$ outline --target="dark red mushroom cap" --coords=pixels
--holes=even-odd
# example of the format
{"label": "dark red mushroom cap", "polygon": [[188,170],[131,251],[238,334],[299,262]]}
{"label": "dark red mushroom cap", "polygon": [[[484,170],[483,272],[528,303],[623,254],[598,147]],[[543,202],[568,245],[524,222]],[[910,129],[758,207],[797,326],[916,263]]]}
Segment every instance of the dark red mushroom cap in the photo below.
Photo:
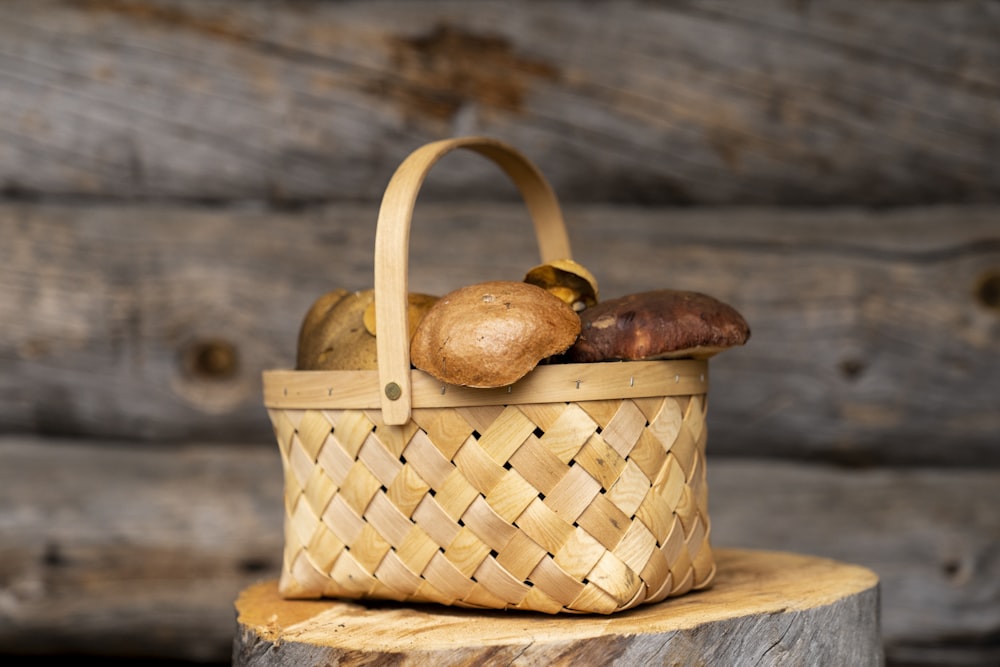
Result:
{"label": "dark red mushroom cap", "polygon": [[731,306],[703,293],[663,289],[627,295],[604,301],[579,313],[582,326],[580,336],[562,357],[562,361],[575,363],[621,360],[642,360],[676,358],[708,358],[730,347],[743,344],[750,338],[750,329],[742,315]]}

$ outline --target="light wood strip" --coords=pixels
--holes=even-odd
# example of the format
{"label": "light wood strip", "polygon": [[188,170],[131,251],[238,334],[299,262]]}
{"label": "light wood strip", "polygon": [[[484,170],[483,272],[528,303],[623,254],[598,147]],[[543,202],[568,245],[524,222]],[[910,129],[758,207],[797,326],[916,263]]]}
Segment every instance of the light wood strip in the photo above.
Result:
{"label": "light wood strip", "polygon": [[325,418],[322,412],[311,410],[306,410],[297,428],[299,439],[309,457],[315,461],[320,450],[333,429],[333,425]]}
{"label": "light wood strip", "polygon": [[572,605],[584,588],[584,584],[565,573],[550,557],[546,556],[538,564],[530,574],[531,580],[537,582],[538,589],[545,591],[562,606],[568,607]]}
{"label": "light wood strip", "polygon": [[480,445],[481,441],[469,440],[456,454],[453,458],[453,462],[473,487],[482,495],[488,495],[504,475],[506,471],[502,465],[497,463]]}
{"label": "light wood strip", "polygon": [[[364,568],[369,577],[373,576],[386,553],[390,550],[392,545],[383,537],[378,526],[366,522],[357,539],[350,546],[350,553],[357,564]],[[343,586],[343,582],[335,580],[338,586]]]}
{"label": "light wood strip", "polygon": [[325,526],[336,535],[338,539],[346,544],[351,544],[355,542],[364,526],[361,516],[348,506],[343,496],[337,495],[328,505],[322,517]]}
{"label": "light wood strip", "polygon": [[632,516],[645,498],[651,485],[648,479],[633,461],[629,460],[624,467],[618,478],[607,491],[606,495],[620,510],[628,516]]}
{"label": "light wood strip", "polygon": [[341,486],[338,495],[343,498],[348,507],[359,516],[363,516],[370,500],[381,489],[381,483],[368,469],[361,461],[356,461],[347,477]]}
{"label": "light wood strip", "polygon": [[497,563],[514,577],[522,581],[526,579],[540,560],[546,556],[546,551],[522,532],[516,532],[503,551],[496,558]]}
{"label": "light wood strip", "polygon": [[616,547],[628,528],[630,519],[625,515],[603,495],[596,495],[584,511],[577,519],[577,523],[586,530],[608,549],[612,550]]}
{"label": "light wood strip", "polygon": [[344,552],[337,560],[331,572],[331,577],[342,582],[341,590],[348,594],[363,595],[372,589],[377,583],[373,575],[356,561],[350,552]]}
{"label": "light wood strip", "polygon": [[518,604],[524,599],[530,589],[520,578],[511,575],[509,571],[498,563],[493,557],[484,560],[474,574],[476,580],[497,597],[511,604]]}
{"label": "light wood strip", "polygon": [[[309,561],[314,564],[314,568],[317,573],[311,576],[317,576],[331,571],[335,562],[340,556],[346,544],[340,541],[331,530],[315,530],[309,542],[305,544],[305,550],[309,556]],[[321,590],[322,586],[314,584],[314,590]],[[308,583],[311,577],[304,580]]]}
{"label": "light wood strip", "polygon": [[450,600],[461,599],[467,597],[475,587],[475,583],[464,575],[442,552],[436,552],[422,573],[426,580],[438,590],[447,595]]}
{"label": "light wood strip", "polygon": [[375,425],[367,417],[363,412],[356,410],[341,410],[332,414],[334,425],[334,436],[347,455],[353,459],[371,433]]}
{"label": "light wood strip", "polygon": [[422,574],[428,563],[439,550],[439,546],[421,526],[413,526],[400,547],[395,551],[404,565],[415,573]]}
{"label": "light wood strip", "polygon": [[587,576],[589,580],[608,594],[620,605],[624,604],[633,598],[643,585],[641,579],[634,573],[612,552],[606,552]]}
{"label": "light wood strip", "polygon": [[553,554],[554,560],[561,568],[579,579],[583,580],[603,555],[606,548],[584,530],[575,526],[572,534],[566,539],[558,551]]}
{"label": "light wood strip", "polygon": [[604,591],[595,584],[591,583],[586,586],[574,602],[577,607],[586,607],[594,609],[606,614],[619,607],[620,602]]}
{"label": "light wood strip", "polygon": [[558,517],[553,511],[548,508],[542,500],[535,498],[516,519],[515,523],[518,528],[524,531],[532,540],[552,554],[558,553],[575,532],[574,526]]}
{"label": "light wood strip", "polygon": [[541,440],[530,435],[511,457],[510,462],[512,466],[519,474],[542,494],[549,494],[566,473],[566,466]]}
{"label": "light wood strip", "polygon": [[[435,502],[442,509],[452,522],[456,522],[468,508],[475,498],[479,497],[479,491],[465,479],[460,470],[453,468],[451,473],[447,477],[442,484],[436,486]],[[502,485],[498,483],[494,490]]]}
{"label": "light wood strip", "polygon": [[444,509],[438,504],[433,496],[427,495],[413,512],[412,518],[425,533],[431,536],[437,545],[442,547],[452,542],[457,534],[459,527],[452,517],[448,516]]}
{"label": "light wood strip", "polygon": [[413,595],[418,591],[421,584],[421,579],[418,574],[412,572],[400,558],[395,551],[390,550],[385,556],[374,574],[380,580],[385,582],[393,589],[404,595]]}
{"label": "light wood strip", "polygon": [[623,401],[615,415],[602,431],[601,436],[608,444],[616,450],[621,457],[627,457],[646,426],[646,417],[632,401]]}
{"label": "light wood strip", "polygon": [[[301,489],[301,497],[298,502],[308,504],[317,514],[321,514],[335,494],[340,491],[340,486],[329,477],[322,466],[314,466],[312,473],[305,487]],[[298,494],[300,490],[295,488],[294,493]]]}
{"label": "light wood strip", "polygon": [[445,548],[444,554],[450,564],[456,568],[462,577],[470,579],[484,559],[490,555],[491,548],[466,527],[461,527],[454,538]]}
{"label": "light wood strip", "polygon": [[498,552],[503,551],[517,530],[514,526],[498,515],[489,505],[483,497],[477,497],[462,516],[462,520],[468,528],[474,532],[482,541]]}
{"label": "light wood strip", "polygon": [[338,485],[342,484],[349,473],[354,463],[354,459],[346,452],[334,435],[330,434],[316,459],[318,465],[331,480]]}
{"label": "light wood strip", "polygon": [[606,490],[612,486],[626,463],[616,450],[607,444],[603,437],[595,434],[587,440],[587,442],[576,455],[575,462],[583,469]]}
{"label": "light wood strip", "polygon": [[376,494],[369,505],[364,516],[366,520],[377,528],[379,534],[383,536],[392,547],[399,548],[410,530],[412,525],[407,516],[403,515],[384,494]]}
{"label": "light wood strip", "polygon": [[386,487],[390,486],[403,467],[398,457],[385,447],[373,434],[366,441],[358,453],[358,459],[365,464],[368,469],[381,484]]}
{"label": "light wood strip", "polygon": [[582,466],[574,465],[567,472],[558,483],[546,497],[546,504],[558,515],[568,522],[575,522],[601,490],[601,486]]}
{"label": "light wood strip", "polygon": [[451,459],[472,433],[474,429],[457,411],[448,409],[423,409],[417,408],[412,411],[412,419],[429,437],[444,457]]}
{"label": "light wood strip", "polygon": [[546,427],[544,422],[538,424],[545,431],[541,438],[546,450],[550,452],[564,463],[568,463],[594,433],[596,424],[576,402],[561,406],[560,415]]}
{"label": "light wood strip", "polygon": [[540,587],[532,587],[517,608],[551,614],[557,613],[562,607],[561,603],[542,591]]}
{"label": "light wood strip", "polygon": [[499,465],[505,465],[510,457],[537,427],[527,416],[515,407],[508,407],[492,422],[487,430],[483,432],[478,440],[478,445]]}
{"label": "light wood strip", "polygon": [[487,502],[501,518],[511,523],[519,516],[530,503],[537,499],[538,491],[514,470],[509,470],[486,498]]}
{"label": "light wood strip", "polygon": [[[527,376],[507,388],[481,389],[446,385],[419,370],[411,370],[414,408],[426,408],[516,405],[521,403],[574,402],[620,398],[678,395],[708,392],[707,362],[696,360],[615,362],[596,364],[571,364],[538,366]],[[312,371],[268,370],[263,372],[264,404],[271,408],[377,409],[380,405],[381,393],[376,371]]]}
{"label": "light wood strip", "polygon": [[404,466],[386,492],[386,496],[394,506],[407,516],[411,516],[414,510],[419,504],[430,489],[429,485],[417,474],[411,466]]}
{"label": "light wood strip", "polygon": [[[632,522],[627,532],[613,553],[619,559],[633,572],[640,573],[644,571],[652,553],[657,551],[656,537],[640,522]],[[704,536],[703,532],[699,532],[692,538],[691,543],[700,543]]]}
{"label": "light wood strip", "polygon": [[405,451],[408,466],[413,468],[423,480],[427,484],[432,487],[441,487],[454,469],[453,464],[438,451],[432,442],[422,431],[418,431],[411,440]]}

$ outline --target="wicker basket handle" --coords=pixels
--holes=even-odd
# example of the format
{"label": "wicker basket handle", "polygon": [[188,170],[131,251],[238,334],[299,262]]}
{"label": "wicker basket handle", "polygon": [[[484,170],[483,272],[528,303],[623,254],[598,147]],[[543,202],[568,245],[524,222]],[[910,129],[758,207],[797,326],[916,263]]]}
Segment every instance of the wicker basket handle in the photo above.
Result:
{"label": "wicker basket handle", "polygon": [[430,168],[447,153],[460,148],[471,150],[491,160],[501,167],[517,186],[533,221],[542,262],[572,257],[561,211],[555,194],[537,167],[519,152],[506,144],[492,138],[472,136],[456,138],[429,143],[413,151],[397,168],[384,193],[377,222],[374,257],[374,278],[377,349],[383,421],[390,425],[403,425],[409,420],[411,409],[410,361],[407,314],[409,230],[417,194]]}

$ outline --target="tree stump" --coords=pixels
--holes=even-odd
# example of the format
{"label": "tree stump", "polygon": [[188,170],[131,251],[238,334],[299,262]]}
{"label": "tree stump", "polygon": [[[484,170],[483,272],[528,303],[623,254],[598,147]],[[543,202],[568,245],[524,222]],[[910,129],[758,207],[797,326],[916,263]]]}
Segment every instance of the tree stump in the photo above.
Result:
{"label": "tree stump", "polygon": [[880,638],[878,577],[866,568],[816,557],[781,552],[716,550],[717,578],[709,589],[610,615],[551,615],[517,611],[483,611],[431,605],[405,605],[383,601],[282,600],[273,579],[244,589],[235,603],[239,631],[234,641],[233,666],[273,667],[299,665],[493,665],[803,665],[807,664],[882,665],[884,661]]}

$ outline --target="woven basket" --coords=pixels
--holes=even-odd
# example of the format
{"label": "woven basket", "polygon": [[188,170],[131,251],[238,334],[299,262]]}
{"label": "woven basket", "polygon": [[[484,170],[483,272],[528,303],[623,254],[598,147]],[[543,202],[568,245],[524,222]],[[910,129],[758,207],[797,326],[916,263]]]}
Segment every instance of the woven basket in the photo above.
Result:
{"label": "woven basket", "polygon": [[430,143],[416,150],[399,167],[383,194],[374,246],[378,371],[264,371],[264,397],[280,449],[285,477],[285,545],[279,589],[284,598],[372,598],[482,608],[607,614],[708,586],[716,572],[710,547],[705,472],[707,361],[689,360],[540,365],[515,384],[501,389],[476,389],[445,384],[410,366],[406,302],[409,228],[417,193],[429,169],[446,153],[462,147],[495,161],[518,186],[533,220],[543,262],[571,256],[558,201],[537,168],[515,149],[490,138],[468,137]]}

